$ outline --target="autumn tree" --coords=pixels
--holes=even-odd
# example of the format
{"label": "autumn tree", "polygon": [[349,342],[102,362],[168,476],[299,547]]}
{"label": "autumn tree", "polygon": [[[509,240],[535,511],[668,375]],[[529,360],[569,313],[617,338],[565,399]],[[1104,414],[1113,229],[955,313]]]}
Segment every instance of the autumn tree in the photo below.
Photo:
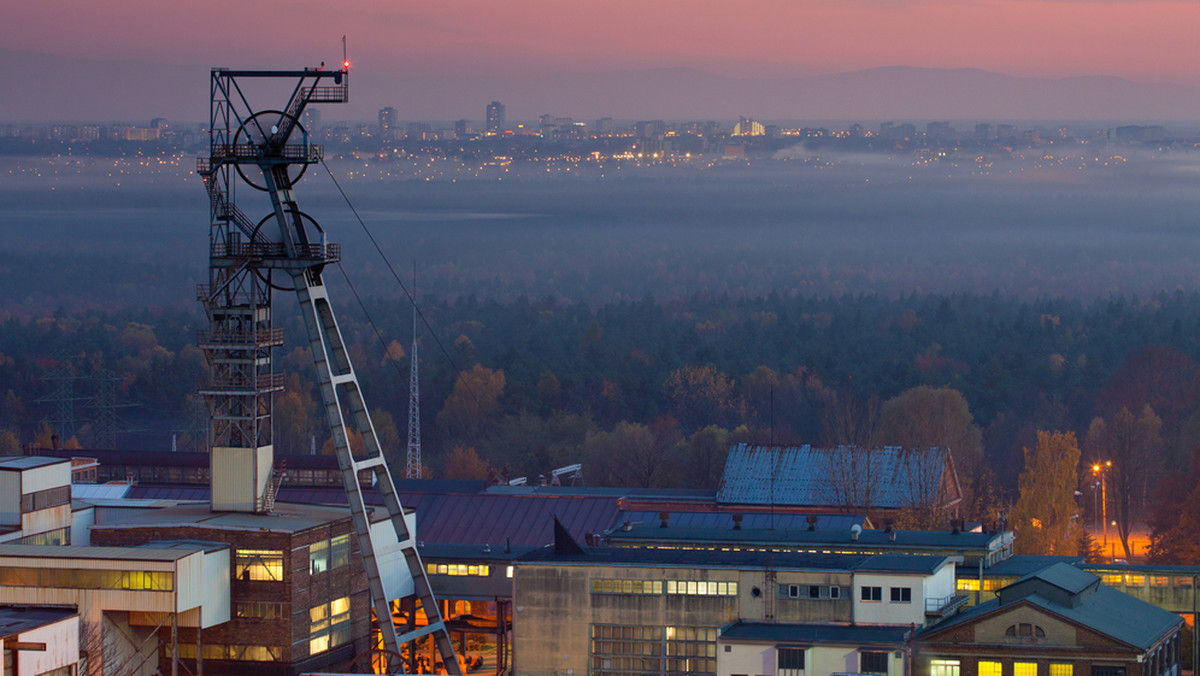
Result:
{"label": "autumn tree", "polygon": [[1136,417],[1128,408],[1122,407],[1107,424],[1103,418],[1096,418],[1090,425],[1085,445],[1093,459],[1112,463],[1108,473],[1107,484],[1114,510],[1118,533],[1127,558],[1132,558],[1129,538],[1133,523],[1141,514],[1147,478],[1161,444],[1160,431],[1163,423],[1147,403]]}
{"label": "autumn tree", "polygon": [[711,364],[701,366],[689,365],[671,372],[664,384],[675,415],[685,429],[692,430],[711,424],[727,424],[741,417],[743,402],[736,394],[733,381]]}
{"label": "autumn tree", "polygon": [[318,420],[319,410],[317,404],[313,398],[311,384],[302,382],[297,373],[289,373],[285,380],[284,392],[275,396],[272,414],[274,428],[273,437],[276,452],[282,454],[308,454],[313,444],[313,440],[319,425],[324,429],[325,423],[324,419]]}
{"label": "autumn tree", "polygon": [[[590,434],[584,443],[583,450],[586,475],[590,482],[600,485],[632,487],[669,487],[678,479],[675,458],[677,428],[666,422],[660,422],[653,426],[620,421],[611,431],[597,431]],[[675,437],[670,433],[675,429]]]}
{"label": "autumn tree", "polygon": [[472,480],[483,480],[487,478],[489,470],[488,463],[479,456],[473,447],[455,446],[451,453],[447,456],[443,467],[442,476],[447,479]]}
{"label": "autumn tree", "polygon": [[0,456],[21,455],[21,447],[19,439],[14,433],[8,430],[0,431]]}
{"label": "autumn tree", "polygon": [[1079,551],[1081,525],[1078,506],[1074,494],[1079,482],[1078,471],[1080,452],[1074,433],[1039,431],[1035,450],[1025,449],[1025,467],[1019,479],[1019,497],[1012,513],[1012,525],[1018,536],[1015,545],[1017,553],[1044,555],[1077,555]]}
{"label": "autumn tree", "polygon": [[1149,547],[1147,557],[1151,563],[1181,565],[1200,565],[1200,520],[1197,516],[1200,505],[1200,445],[1193,448],[1189,472],[1179,471],[1170,473],[1159,483],[1154,493],[1147,520],[1151,530]]}
{"label": "autumn tree", "polygon": [[500,408],[499,399],[506,385],[504,370],[495,370],[476,364],[472,369],[460,373],[451,392],[437,417],[438,428],[451,440],[474,443],[493,427],[496,415]]}
{"label": "autumn tree", "polygon": [[717,488],[730,447],[729,431],[715,425],[710,425],[697,431],[685,441],[681,441],[678,451],[678,460],[685,479],[685,485],[694,488]]}
{"label": "autumn tree", "polygon": [[[967,401],[957,390],[947,387],[938,388],[920,386],[908,390],[885,402],[880,409],[879,422],[874,438],[879,445],[900,446],[908,452],[936,447],[950,451],[963,491],[963,513],[968,518],[982,518],[976,498],[983,488],[977,481],[982,463],[982,433],[974,423]],[[929,470],[923,462],[917,464],[912,471]]]}

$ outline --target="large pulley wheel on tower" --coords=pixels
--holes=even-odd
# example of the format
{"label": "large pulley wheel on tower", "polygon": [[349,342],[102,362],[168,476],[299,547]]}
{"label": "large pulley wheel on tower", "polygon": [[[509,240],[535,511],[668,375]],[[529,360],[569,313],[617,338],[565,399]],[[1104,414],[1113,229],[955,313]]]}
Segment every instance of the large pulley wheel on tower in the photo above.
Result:
{"label": "large pulley wheel on tower", "polygon": [[[323,237],[323,229],[313,218],[303,211],[296,210],[292,212],[299,216],[306,233],[315,234],[319,239]],[[273,289],[279,291],[295,291],[295,285],[285,287],[278,284],[270,275],[270,271],[259,268],[254,270],[256,275]],[[268,227],[268,223],[276,222],[276,215],[272,213],[262,218],[255,227],[252,233],[252,241],[260,241],[259,236]],[[275,242],[280,240],[275,236],[265,236],[264,240]]]}
{"label": "large pulley wheel on tower", "polygon": [[[284,112],[276,110],[265,110],[256,113],[244,121],[235,134],[233,140],[235,147],[242,145],[252,145],[259,149],[260,156],[269,157],[272,146],[281,148],[298,128],[304,138],[308,133],[296,118]],[[261,169],[238,163],[236,169],[241,178],[251,187],[265,192],[270,190]],[[296,184],[303,176],[308,166],[306,162],[289,163],[287,171],[288,185],[278,187],[290,187]],[[277,139],[279,131],[291,129],[287,138]]]}

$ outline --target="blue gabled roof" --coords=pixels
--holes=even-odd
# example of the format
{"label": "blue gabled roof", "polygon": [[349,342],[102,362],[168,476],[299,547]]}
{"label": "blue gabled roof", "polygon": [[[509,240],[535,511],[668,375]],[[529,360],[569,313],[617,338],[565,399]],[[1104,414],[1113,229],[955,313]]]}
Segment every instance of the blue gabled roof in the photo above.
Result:
{"label": "blue gabled roof", "polygon": [[[831,449],[815,449],[808,445],[793,447],[738,445],[728,454],[717,498],[719,504],[772,504],[802,506],[828,506],[845,504],[845,491],[839,477],[850,471],[860,472],[864,477],[858,488],[860,492],[869,486],[871,506],[881,508],[905,508],[914,506],[914,495],[940,496],[943,475],[951,456],[946,449],[935,448],[914,452],[890,446],[864,452],[850,447]],[[851,455],[855,451],[862,453],[852,468]],[[869,469],[860,466],[869,463]]]}
{"label": "blue gabled roof", "polygon": [[[1019,581],[999,590],[999,597],[958,613],[924,630],[925,635],[941,632],[950,627],[977,621],[1022,603],[1031,605],[1141,650],[1149,649],[1184,622],[1180,616],[1121,592],[1098,584],[1099,580],[1096,576],[1060,562],[1029,575]],[[1049,585],[1064,593],[1043,595],[1037,583]]]}

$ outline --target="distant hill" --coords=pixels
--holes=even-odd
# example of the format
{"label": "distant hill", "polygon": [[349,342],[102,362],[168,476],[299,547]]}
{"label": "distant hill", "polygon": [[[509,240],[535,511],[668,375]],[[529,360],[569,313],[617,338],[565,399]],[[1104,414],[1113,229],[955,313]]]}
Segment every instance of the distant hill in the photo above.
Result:
{"label": "distant hill", "polygon": [[[1081,120],[1124,122],[1200,120],[1200,89],[1171,84],[1137,82],[1115,77],[1080,77],[1057,79],[1017,77],[974,69],[940,69],[894,66],[810,77],[763,79],[719,76],[686,67],[601,73],[574,73],[535,77],[465,77],[393,76],[383,64],[363,64],[353,72],[351,105],[330,107],[326,118],[373,120],[381,106],[396,105],[402,120],[482,119],[485,105],[493,99],[505,102],[510,120],[528,120],[545,113],[591,120],[604,115],[618,119],[733,119],[746,114],[764,120],[876,120],[880,119]],[[0,70],[0,85],[9,95],[0,99],[0,121],[148,120],[159,115],[178,121],[206,120],[208,107],[208,65],[178,66],[139,61],[103,62],[0,49],[6,67]]]}

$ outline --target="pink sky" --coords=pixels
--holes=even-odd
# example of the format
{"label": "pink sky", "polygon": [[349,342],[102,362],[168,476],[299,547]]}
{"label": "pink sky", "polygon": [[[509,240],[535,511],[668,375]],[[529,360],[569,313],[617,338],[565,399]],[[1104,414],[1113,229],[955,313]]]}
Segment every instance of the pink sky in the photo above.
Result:
{"label": "pink sky", "polygon": [[6,7],[0,27],[0,45],[6,48],[102,59],[142,59],[194,65],[292,66],[339,58],[341,34],[348,34],[352,59],[405,74],[528,73],[617,70],[661,66],[690,66],[723,74],[807,75],[892,65],[981,69],[1026,76],[1118,75],[1140,80],[1200,83],[1200,2],[1189,0],[571,0],[552,2],[529,0],[167,0],[28,0]]}

